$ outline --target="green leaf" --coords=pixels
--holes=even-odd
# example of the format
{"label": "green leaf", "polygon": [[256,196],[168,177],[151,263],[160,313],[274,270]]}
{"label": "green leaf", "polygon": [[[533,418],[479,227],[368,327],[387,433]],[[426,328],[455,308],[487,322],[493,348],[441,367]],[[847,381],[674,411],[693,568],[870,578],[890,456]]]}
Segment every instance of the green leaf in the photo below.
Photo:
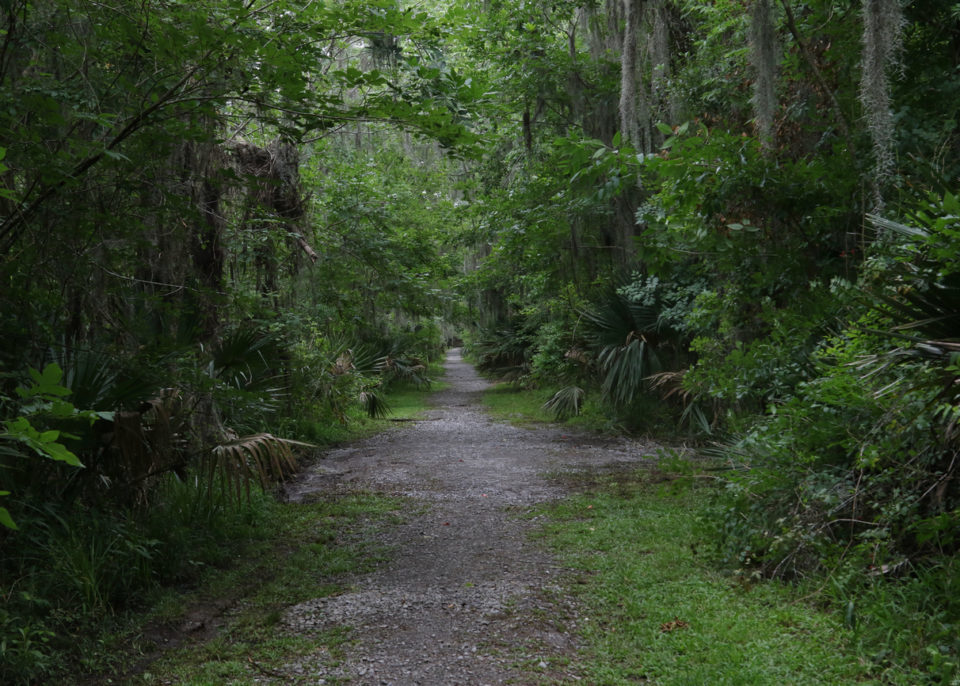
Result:
{"label": "green leaf", "polygon": [[27,398],[37,396],[68,396],[72,391],[60,385],[63,375],[62,369],[55,363],[50,363],[44,369],[42,373],[33,368],[27,370],[34,384],[31,388],[17,387],[16,392],[20,397]]}
{"label": "green leaf", "polygon": [[61,444],[54,442],[45,442],[43,445],[43,452],[45,452],[47,457],[57,461],[62,461],[72,466],[81,467],[85,466],[80,461],[78,457]]}
{"label": "green leaf", "polygon": [[52,415],[59,418],[66,418],[71,417],[77,414],[77,410],[73,404],[66,401],[56,400],[51,403],[49,410]]}
{"label": "green leaf", "polygon": [[664,135],[669,136],[673,134],[673,130],[670,126],[663,122],[657,122],[655,125],[659,132]]}
{"label": "green leaf", "polygon": [[76,456],[64,446],[56,441],[60,438],[60,432],[55,430],[46,431],[42,433],[36,430],[25,417],[20,417],[15,420],[5,421],[6,432],[0,435],[9,437],[26,445],[42,456],[58,461],[62,461],[73,466],[80,467],[84,466]]}
{"label": "green leaf", "polygon": [[18,528],[16,524],[10,515],[6,508],[0,507],[0,525],[4,526],[10,529],[17,530]]}

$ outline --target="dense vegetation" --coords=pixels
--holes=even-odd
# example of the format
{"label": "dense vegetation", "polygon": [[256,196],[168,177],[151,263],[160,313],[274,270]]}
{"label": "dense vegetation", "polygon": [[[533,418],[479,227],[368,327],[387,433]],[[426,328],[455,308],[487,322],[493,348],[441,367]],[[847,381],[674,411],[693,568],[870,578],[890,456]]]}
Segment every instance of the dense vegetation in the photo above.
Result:
{"label": "dense vegetation", "polygon": [[365,415],[382,416],[392,384],[425,382],[427,365],[461,332],[481,365],[554,394],[548,405],[562,420],[587,410],[629,430],[685,433],[708,442],[726,470],[709,522],[721,561],[746,575],[818,580],[878,666],[905,662],[944,683],[958,676],[960,490],[958,485],[960,174],[960,12],[937,0],[837,2],[655,0],[449,3],[172,0],[106,5],[68,0],[0,2],[0,459],[1,680],[29,681],[63,668],[62,654],[100,616],[123,609],[144,589],[189,577],[202,558],[182,554],[218,532],[225,539],[256,514],[246,494],[293,470],[298,444],[330,441]]}

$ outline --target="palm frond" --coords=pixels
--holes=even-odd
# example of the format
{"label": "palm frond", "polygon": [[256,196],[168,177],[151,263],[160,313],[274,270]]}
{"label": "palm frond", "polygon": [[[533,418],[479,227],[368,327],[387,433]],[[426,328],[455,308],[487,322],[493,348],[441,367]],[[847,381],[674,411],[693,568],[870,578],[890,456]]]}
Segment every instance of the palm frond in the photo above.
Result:
{"label": "palm frond", "polygon": [[420,388],[429,388],[431,381],[426,375],[427,366],[415,358],[395,357],[389,355],[382,357],[379,363],[379,370],[384,379],[384,383],[388,385],[395,382],[405,383],[411,383]]}
{"label": "palm frond", "polygon": [[646,378],[660,371],[661,367],[657,351],[659,340],[660,320],[656,308],[630,301],[614,287],[606,291],[591,307],[581,311],[586,328],[585,333],[592,346],[603,378],[601,387],[604,397],[614,405],[620,407],[630,405],[647,386]]}
{"label": "palm frond", "polygon": [[648,377],[651,389],[656,390],[665,401],[678,400],[683,404],[679,424],[688,426],[693,431],[708,435],[713,433],[713,425],[717,420],[717,410],[714,406],[713,415],[713,422],[708,418],[700,399],[683,385],[683,379],[688,370],[667,371],[653,374]]}
{"label": "palm frond", "polygon": [[316,447],[311,444],[277,437],[267,433],[260,433],[231,440],[214,447],[209,454],[205,471],[206,476],[211,484],[219,480],[226,492],[234,492],[238,499],[245,493],[249,498],[251,482],[257,481],[265,488],[272,482],[284,480],[296,471],[297,465],[293,452],[293,447]]}
{"label": "palm frond", "polygon": [[277,335],[252,327],[243,327],[225,334],[211,352],[210,367],[211,374],[225,381],[235,388],[247,390],[259,390],[277,379],[272,370],[274,361],[281,353]]}
{"label": "palm frond", "polygon": [[383,419],[387,417],[391,411],[388,405],[382,396],[373,390],[367,390],[360,393],[359,400],[361,405],[369,417],[375,419]]}
{"label": "palm frond", "polygon": [[559,390],[548,400],[543,404],[543,408],[552,412],[558,421],[563,421],[574,416],[578,416],[581,412],[585,391],[581,388],[577,386],[568,386]]}

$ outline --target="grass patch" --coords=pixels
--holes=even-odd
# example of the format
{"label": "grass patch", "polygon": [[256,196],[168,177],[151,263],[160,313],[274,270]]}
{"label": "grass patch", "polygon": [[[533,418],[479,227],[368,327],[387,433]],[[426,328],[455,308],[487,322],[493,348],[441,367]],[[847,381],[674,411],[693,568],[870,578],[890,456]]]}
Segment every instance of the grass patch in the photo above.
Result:
{"label": "grass patch", "polygon": [[607,433],[612,432],[621,433],[625,429],[605,414],[594,395],[587,395],[581,414],[563,421],[557,421],[551,411],[544,408],[544,404],[554,395],[557,389],[548,388],[530,389],[513,382],[498,382],[483,393],[483,403],[494,418],[520,426],[530,426],[546,423],[551,423],[589,431]]}
{"label": "grass patch", "polygon": [[429,408],[428,400],[433,393],[449,388],[450,384],[442,379],[445,373],[443,366],[437,362],[428,366],[428,375],[431,380],[430,386],[418,387],[411,383],[397,385],[391,388],[386,399],[390,412],[386,420],[373,420],[381,426],[384,422],[413,419]]}
{"label": "grass patch", "polygon": [[[226,565],[206,570],[195,587],[189,590],[166,589],[155,599],[153,611],[132,622],[125,632],[105,644],[105,648],[127,651],[127,663],[115,671],[114,678],[129,670],[123,682],[143,684],[210,684],[219,683],[248,684],[280,673],[284,665],[300,657],[322,652],[325,658],[338,660],[345,642],[349,641],[349,627],[339,627],[305,636],[285,629],[282,622],[286,608],[305,601],[346,591],[349,576],[370,571],[386,558],[387,550],[371,542],[371,530],[399,519],[403,501],[369,493],[354,493],[310,503],[270,503],[257,531]],[[172,635],[183,643],[147,665],[142,664],[148,655],[162,648],[161,641]]]}
{"label": "grass patch", "polygon": [[[355,493],[308,503],[280,503],[264,499],[257,524],[245,537],[242,548],[232,550],[232,556],[217,567],[204,570],[194,588],[186,592],[167,588],[159,594],[147,618],[112,641],[118,645],[125,642],[129,653],[151,653],[149,633],[159,627],[179,627],[196,607],[231,608],[219,620],[224,624],[207,640],[192,640],[165,654],[129,682],[133,683],[232,684],[260,683],[264,677],[283,678],[279,670],[299,657],[317,654],[332,662],[342,659],[344,647],[350,640],[350,627],[337,627],[305,637],[283,630],[282,620],[285,609],[300,602],[345,592],[348,578],[371,570],[387,558],[387,549],[371,543],[370,531],[376,527],[401,521],[402,500],[369,493]],[[323,445],[374,435],[392,425],[390,420],[414,418],[427,409],[429,396],[447,384],[436,380],[428,388],[399,383],[389,391],[390,418],[380,420],[357,416],[347,425],[319,427],[317,437]],[[430,377],[436,379],[444,374],[441,365],[430,368]]]}
{"label": "grass patch", "polygon": [[302,420],[285,425],[281,423],[278,434],[292,436],[315,444],[321,447],[327,447],[372,436],[390,427],[393,423],[417,418],[421,413],[430,408],[429,399],[433,393],[447,388],[450,384],[442,379],[445,373],[442,363],[431,363],[428,367],[428,377],[432,380],[428,386],[420,386],[407,382],[400,382],[391,385],[385,395],[385,401],[390,411],[384,419],[369,418],[358,403],[346,409],[345,423],[329,418],[322,421]]}
{"label": "grass patch", "polygon": [[486,390],[483,395],[483,401],[485,406],[494,418],[520,425],[528,425],[553,421],[552,413],[542,408],[543,404],[551,397],[552,393],[548,391],[540,389],[533,390],[524,388],[512,382],[499,382]]}
{"label": "grass patch", "polygon": [[[871,676],[862,662],[855,657],[849,634],[837,616],[823,612],[804,601],[803,590],[778,583],[753,583],[719,573],[699,549],[695,514],[710,494],[709,480],[691,478],[682,488],[659,471],[644,469],[588,477],[584,492],[544,508],[549,520],[541,534],[574,571],[569,590],[585,607],[578,628],[586,644],[578,660],[579,671],[587,683],[607,685],[645,683],[668,685],[727,684],[740,686],[778,684],[809,685],[871,683]],[[882,683],[917,683],[907,675],[886,674]],[[575,484],[580,477],[569,474],[561,477]]]}

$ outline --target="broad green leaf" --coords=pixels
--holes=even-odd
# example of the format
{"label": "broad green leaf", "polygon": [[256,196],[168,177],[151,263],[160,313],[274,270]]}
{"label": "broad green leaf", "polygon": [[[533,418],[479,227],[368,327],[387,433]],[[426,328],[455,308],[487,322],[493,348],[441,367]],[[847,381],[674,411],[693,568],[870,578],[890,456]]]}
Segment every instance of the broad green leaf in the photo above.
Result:
{"label": "broad green leaf", "polygon": [[15,420],[9,420],[5,422],[7,436],[28,446],[42,456],[58,461],[62,461],[73,466],[82,467],[84,466],[76,456],[64,446],[56,441],[60,438],[61,432],[54,430],[49,430],[42,433],[35,429],[25,417],[20,417]]}
{"label": "broad green leaf", "polygon": [[7,509],[3,507],[0,507],[0,525],[17,531],[18,527],[10,515]]}
{"label": "broad green leaf", "polygon": [[40,433],[36,439],[43,443],[48,443],[55,442],[59,439],[60,435],[60,431],[56,430],[50,430]]}
{"label": "broad green leaf", "polygon": [[62,461],[73,466],[80,467],[84,467],[77,456],[70,451],[64,446],[55,442],[45,442],[43,445],[43,450],[49,458],[59,461]]}
{"label": "broad green leaf", "polygon": [[21,397],[26,398],[39,395],[44,396],[68,396],[72,391],[60,385],[63,374],[62,369],[55,363],[50,363],[44,369],[42,373],[33,368],[29,368],[28,372],[35,385],[29,388],[17,387],[16,391]]}

